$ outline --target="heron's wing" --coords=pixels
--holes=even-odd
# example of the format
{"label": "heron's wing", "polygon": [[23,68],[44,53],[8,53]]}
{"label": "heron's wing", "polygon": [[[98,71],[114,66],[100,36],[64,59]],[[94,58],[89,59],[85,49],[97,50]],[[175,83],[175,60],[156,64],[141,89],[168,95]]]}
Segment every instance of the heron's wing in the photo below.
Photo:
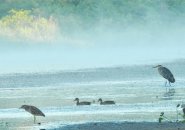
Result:
{"label": "heron's wing", "polygon": [[158,70],[161,76],[163,76],[163,77],[171,82],[175,82],[175,80],[173,76],[173,75],[170,70],[165,67],[161,67],[159,68],[158,69]]}
{"label": "heron's wing", "polygon": [[45,115],[41,110],[34,106],[30,106],[31,108],[31,112],[33,115],[40,116],[44,116],[45,118]]}

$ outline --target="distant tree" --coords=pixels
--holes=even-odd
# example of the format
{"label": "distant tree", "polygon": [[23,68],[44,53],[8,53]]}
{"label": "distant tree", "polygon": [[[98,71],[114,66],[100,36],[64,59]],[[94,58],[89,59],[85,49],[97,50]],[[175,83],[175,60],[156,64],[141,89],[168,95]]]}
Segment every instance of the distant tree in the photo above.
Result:
{"label": "distant tree", "polygon": [[45,40],[53,40],[55,37],[57,33],[57,27],[56,23],[52,17],[49,18],[49,19],[39,16],[38,17],[31,15],[31,10],[10,10],[8,15],[0,19],[0,35],[14,40],[21,40],[26,41],[24,40],[32,41],[41,42]]}

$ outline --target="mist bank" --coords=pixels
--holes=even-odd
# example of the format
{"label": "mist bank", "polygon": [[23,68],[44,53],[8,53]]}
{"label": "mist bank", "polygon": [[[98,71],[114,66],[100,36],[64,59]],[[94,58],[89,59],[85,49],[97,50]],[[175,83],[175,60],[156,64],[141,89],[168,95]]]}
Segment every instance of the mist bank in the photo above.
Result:
{"label": "mist bank", "polygon": [[0,73],[16,73],[39,72],[50,72],[64,70],[76,70],[86,68],[112,67],[126,65],[130,66],[135,65],[147,65],[162,64],[166,62],[170,62],[175,61],[178,59],[185,59],[184,56],[185,54],[184,49],[181,45],[178,49],[176,46],[161,46],[151,47],[141,46],[115,47],[111,45],[102,47],[97,46],[91,47],[77,47],[67,46],[61,45],[63,46],[55,46],[43,47],[37,46],[33,48],[32,46],[20,47],[11,47],[4,49],[1,48],[1,53],[0,62],[1,60],[0,69]]}
{"label": "mist bank", "polygon": [[151,64],[169,62],[178,59],[185,59],[185,53],[183,49],[185,46],[185,40],[184,36],[185,32],[185,28],[184,24],[185,18],[184,0],[178,0],[174,1],[170,0],[154,0],[156,1],[143,0],[60,0],[33,0],[27,1],[23,0],[3,0],[0,6],[0,61],[1,61],[0,68],[2,73],[24,72],[28,72],[68,70],[74,70],[82,68],[94,68],[126,65]]}
{"label": "mist bank", "polygon": [[[42,0],[31,0],[29,1],[17,0],[12,1],[4,0],[0,7],[0,12],[2,12],[0,16],[0,24],[1,22],[5,30],[0,29],[1,37],[7,40],[15,42],[16,41],[26,43],[52,43],[80,45],[87,45],[96,43],[101,45],[101,42],[112,42],[124,44],[137,44],[135,41],[139,44],[154,41],[158,42],[164,40],[163,42],[182,40],[182,35],[185,31],[184,24],[185,9],[183,8],[185,4],[184,0],[178,0],[174,1],[170,0],[164,0],[162,1],[158,0],[154,1],[142,0],[138,1],[132,0],[71,0],[45,0],[43,3]],[[170,37],[172,34],[174,38]]]}

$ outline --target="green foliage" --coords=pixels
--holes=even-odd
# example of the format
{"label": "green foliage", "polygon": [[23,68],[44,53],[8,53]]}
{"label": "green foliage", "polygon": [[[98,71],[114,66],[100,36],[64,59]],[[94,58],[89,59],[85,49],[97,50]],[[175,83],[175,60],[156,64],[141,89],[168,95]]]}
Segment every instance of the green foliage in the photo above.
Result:
{"label": "green foliage", "polygon": [[[47,35],[53,36],[49,32],[59,30],[63,35],[68,34],[77,33],[85,31],[96,31],[102,29],[102,30],[107,29],[117,28],[123,30],[128,27],[139,27],[144,28],[148,24],[154,26],[158,26],[161,24],[176,23],[184,20],[185,12],[185,0],[2,0],[0,6],[0,26],[3,27],[4,31],[7,32],[6,35],[11,35],[18,37],[22,36],[27,37],[35,37],[35,35],[41,37],[48,37]],[[45,34],[45,36],[41,36],[42,32],[50,34]]]}
{"label": "green foliage", "polygon": [[[174,19],[184,16],[185,12],[185,0],[128,0],[43,0],[31,0],[27,1],[23,0],[4,0],[0,6],[0,15],[6,16],[8,11],[12,9],[16,9],[33,10],[34,15],[39,15],[48,17],[52,16],[56,17],[61,24],[69,20],[69,25],[75,26],[77,25],[73,22],[77,22],[78,26],[82,24],[86,27],[91,26],[103,21],[108,23],[122,25],[127,25],[128,23],[137,24],[143,24],[151,18],[151,20],[157,20],[161,17],[161,20],[170,20],[166,17],[174,17]],[[71,17],[75,18],[73,21]]]}
{"label": "green foliage", "polygon": [[182,116],[185,120],[185,114],[184,114]]}
{"label": "green foliage", "polygon": [[159,123],[161,123],[163,122],[161,121],[165,119],[164,114],[164,112],[161,112],[159,117],[159,121],[158,119]]}
{"label": "green foliage", "polygon": [[8,26],[12,28],[13,29],[14,29],[18,26],[22,25],[24,22],[24,24],[29,23],[32,21],[32,17],[29,16],[30,12],[31,11],[25,10],[20,10],[18,11],[14,10],[10,10],[9,13],[10,15],[3,17],[0,22],[1,22],[1,27],[6,27]]}
{"label": "green foliage", "polygon": [[43,17],[36,17],[31,15],[31,11],[29,10],[15,10],[13,9],[9,11],[9,15],[8,15],[4,17],[0,20],[0,35],[9,38],[14,38],[18,39],[42,41],[43,40],[50,40],[55,37],[55,36],[57,29],[55,22],[51,19],[53,18],[47,19]]}
{"label": "green foliage", "polygon": [[161,123],[163,119],[164,118],[160,116],[159,119],[159,123]]}
{"label": "green foliage", "polygon": [[183,120],[181,120],[178,122],[185,123],[185,115],[180,113],[177,113],[182,116]]}
{"label": "green foliage", "polygon": [[[176,122],[178,122],[185,123],[185,117],[184,110],[185,108],[183,108],[183,114],[180,112],[178,112],[178,108],[182,105],[178,104],[176,107],[177,117]],[[163,119],[164,120],[171,122],[173,122],[167,118],[164,114],[164,112],[161,112],[159,117],[158,120],[159,123],[162,123]],[[178,117],[179,115],[182,116],[183,120],[181,119],[180,121]]]}

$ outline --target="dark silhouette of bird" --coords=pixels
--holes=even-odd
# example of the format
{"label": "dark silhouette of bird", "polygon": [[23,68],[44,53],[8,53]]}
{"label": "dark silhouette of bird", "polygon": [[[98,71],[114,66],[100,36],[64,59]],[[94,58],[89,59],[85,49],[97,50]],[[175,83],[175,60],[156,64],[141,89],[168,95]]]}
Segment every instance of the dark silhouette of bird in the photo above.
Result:
{"label": "dark silhouette of bird", "polygon": [[164,114],[164,112],[162,112],[161,111],[160,116],[163,116]]}
{"label": "dark silhouette of bird", "polygon": [[176,107],[180,107],[182,105],[179,104],[178,103]]}
{"label": "dark silhouette of bird", "polygon": [[83,101],[84,102],[79,102],[79,98],[75,98],[74,102],[75,100],[76,102],[77,107],[79,105],[91,105],[91,102]]}
{"label": "dark silhouette of bird", "polygon": [[45,117],[45,114],[40,110],[36,107],[35,106],[27,105],[23,105],[19,108],[22,109],[26,109],[24,110],[30,113],[34,116],[34,124],[36,121],[36,116],[41,116]]}
{"label": "dark silhouette of bird", "polygon": [[182,109],[184,116],[185,114],[185,108]]}
{"label": "dark silhouette of bird", "polygon": [[101,97],[100,99],[99,97],[98,102],[100,102],[100,105],[108,105],[115,104],[115,101],[102,101]]}
{"label": "dark silhouette of bird", "polygon": [[158,65],[152,68],[158,68],[158,71],[161,76],[165,78],[167,81],[166,80],[165,85],[166,87],[167,83],[168,80],[169,85],[171,86],[170,82],[171,83],[174,83],[175,81],[175,79],[173,75],[169,69],[165,67],[162,66],[162,65]]}

